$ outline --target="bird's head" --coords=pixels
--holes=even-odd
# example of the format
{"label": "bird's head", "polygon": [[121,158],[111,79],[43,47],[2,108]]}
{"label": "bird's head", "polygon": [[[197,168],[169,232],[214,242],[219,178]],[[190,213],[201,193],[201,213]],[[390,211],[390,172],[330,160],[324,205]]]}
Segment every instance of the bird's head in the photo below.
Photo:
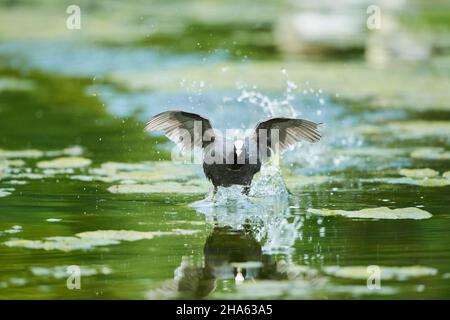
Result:
{"label": "bird's head", "polygon": [[244,144],[245,143],[241,140],[236,140],[234,143],[234,150],[238,157],[242,153]]}

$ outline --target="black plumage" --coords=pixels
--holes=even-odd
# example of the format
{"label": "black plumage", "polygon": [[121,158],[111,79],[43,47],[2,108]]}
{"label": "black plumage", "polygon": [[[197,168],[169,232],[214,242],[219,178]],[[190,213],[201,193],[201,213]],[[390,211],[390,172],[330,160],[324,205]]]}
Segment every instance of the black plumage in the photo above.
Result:
{"label": "black plumage", "polygon": [[200,148],[204,149],[203,166],[205,175],[213,183],[216,192],[218,186],[244,185],[244,193],[248,193],[253,177],[261,169],[261,164],[269,158],[275,150],[282,151],[300,141],[316,142],[320,140],[321,135],[318,129],[318,124],[307,120],[290,118],[273,118],[260,122],[251,136],[240,142],[226,140],[215,133],[209,120],[197,114],[180,111],[167,111],[152,117],[145,127],[145,131],[162,131],[166,136],[177,144],[182,152],[195,148]]}

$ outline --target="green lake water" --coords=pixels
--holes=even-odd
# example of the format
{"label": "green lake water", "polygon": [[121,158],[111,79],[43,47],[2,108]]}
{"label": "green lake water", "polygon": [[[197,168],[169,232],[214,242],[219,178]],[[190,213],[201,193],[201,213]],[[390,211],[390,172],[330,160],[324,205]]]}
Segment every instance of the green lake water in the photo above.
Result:
{"label": "green lake water", "polygon": [[[335,61],[283,58],[273,52],[275,44],[267,35],[269,24],[259,23],[254,31],[267,42],[241,41],[235,52],[211,52],[211,48],[230,45],[245,27],[227,28],[226,22],[211,29],[190,21],[182,39],[194,39],[197,31],[203,50],[192,48],[186,40],[175,45],[173,35],[156,34],[150,39],[138,39],[123,47],[109,41],[94,44],[83,40],[5,40],[0,43],[0,299],[161,299],[184,298],[228,299],[450,299],[450,109],[448,103],[450,61],[445,53],[425,63],[396,65],[382,69],[368,67],[359,57]],[[217,127],[252,126],[263,117],[274,115],[298,116],[323,123],[323,140],[314,146],[303,144],[285,153],[281,169],[290,195],[238,197],[230,190],[223,190],[220,196],[229,200],[215,206],[206,200],[210,187],[198,165],[175,165],[170,162],[170,144],[165,137],[143,133],[146,118],[176,106],[208,116]],[[67,266],[81,267],[81,289],[67,288]],[[381,288],[367,288],[368,266],[378,266],[381,271]],[[281,187],[276,171],[258,186],[262,193]],[[219,35],[210,42],[205,28]],[[258,19],[266,21],[265,10]],[[250,54],[242,60],[241,52]]]}

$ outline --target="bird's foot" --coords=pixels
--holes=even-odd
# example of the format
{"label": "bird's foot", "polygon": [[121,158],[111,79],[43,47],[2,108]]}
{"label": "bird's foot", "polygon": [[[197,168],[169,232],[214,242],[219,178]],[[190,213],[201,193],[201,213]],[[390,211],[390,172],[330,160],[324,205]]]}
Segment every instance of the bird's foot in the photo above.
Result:
{"label": "bird's foot", "polygon": [[212,199],[214,200],[218,191],[218,187],[216,186],[214,186],[212,195]]}
{"label": "bird's foot", "polygon": [[247,197],[249,194],[250,190],[250,186],[244,186],[242,190],[242,194],[246,195]]}

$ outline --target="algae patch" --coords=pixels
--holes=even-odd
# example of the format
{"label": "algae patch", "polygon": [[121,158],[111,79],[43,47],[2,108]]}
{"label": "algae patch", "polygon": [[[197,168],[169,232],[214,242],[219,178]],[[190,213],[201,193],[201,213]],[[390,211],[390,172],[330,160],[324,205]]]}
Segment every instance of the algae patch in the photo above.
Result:
{"label": "algae patch", "polygon": [[422,169],[400,169],[399,172],[401,175],[412,178],[427,178],[434,177],[439,175],[439,172],[429,168],[426,168]]}
{"label": "algae patch", "polygon": [[114,185],[108,188],[107,190],[112,193],[119,194],[160,193],[167,193],[190,194],[199,194],[206,193],[208,189],[206,186],[187,184],[173,182],[171,183],[166,183],[144,184],[130,184]]}
{"label": "algae patch", "polygon": [[0,198],[3,197],[4,197],[8,196],[12,194],[12,191],[16,190],[13,188],[0,188]]}
{"label": "algae patch", "polygon": [[413,220],[427,219],[433,217],[430,213],[424,210],[414,207],[401,208],[395,209],[391,209],[387,207],[380,207],[378,208],[369,208],[353,211],[340,210],[324,209],[318,209],[310,208],[306,211],[309,213],[318,215],[323,216],[341,216],[350,218],[367,219],[415,219]]}
{"label": "algae patch", "polygon": [[55,169],[76,168],[82,168],[88,166],[92,163],[92,160],[86,158],[80,157],[62,157],[56,159],[45,161],[41,161],[37,163],[37,167],[39,168],[46,169]]}
{"label": "algae patch", "polygon": [[[31,273],[35,276],[40,277],[48,278],[63,279],[68,277],[68,271],[70,266],[57,266],[48,268],[44,267],[35,266],[30,268]],[[112,273],[112,269],[110,267],[102,265],[94,265],[92,266],[79,266],[82,277],[88,276],[101,275],[108,275]]]}
{"label": "algae patch", "polygon": [[[402,281],[407,280],[411,278],[415,278],[431,276],[437,275],[438,270],[430,267],[420,266],[405,266],[401,267],[389,266],[379,266],[381,273],[381,279],[386,280],[397,280]],[[322,269],[326,274],[341,278],[360,280],[366,280],[369,274],[367,266],[327,266]]]}
{"label": "algae patch", "polygon": [[449,160],[450,158],[450,151],[446,151],[441,148],[419,148],[410,153],[410,157],[413,158],[432,160]]}
{"label": "algae patch", "polygon": [[115,245],[119,244],[123,241],[134,241],[147,239],[151,239],[157,236],[174,235],[191,235],[201,231],[199,230],[195,230],[173,229],[174,230],[165,232],[159,231],[151,231],[147,232],[128,230],[102,230],[82,232],[75,235],[76,236],[58,237],[48,237],[42,240],[13,239],[3,243],[9,247],[21,247],[30,249],[57,250],[67,252],[77,250],[90,250],[96,247]]}

